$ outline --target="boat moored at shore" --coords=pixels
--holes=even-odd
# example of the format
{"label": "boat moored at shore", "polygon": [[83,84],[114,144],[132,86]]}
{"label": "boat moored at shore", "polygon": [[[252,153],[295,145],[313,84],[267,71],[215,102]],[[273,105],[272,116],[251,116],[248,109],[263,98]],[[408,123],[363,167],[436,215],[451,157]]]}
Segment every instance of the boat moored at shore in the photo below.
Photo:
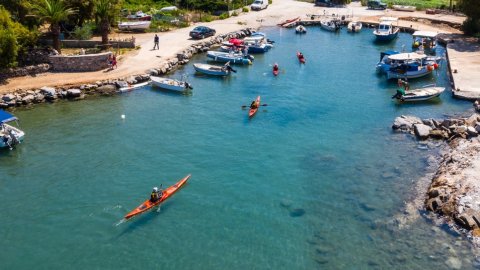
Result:
{"label": "boat moored at shore", "polygon": [[[17,121],[19,120],[14,116],[6,111],[0,110],[0,148],[8,148],[11,150],[17,144],[21,143],[25,135],[23,131],[18,128],[6,123]],[[17,123],[18,126],[18,121]]]}
{"label": "boat moored at shore", "polygon": [[380,17],[380,22],[378,26],[373,32],[374,36],[375,34],[376,41],[381,42],[387,42],[391,41],[397,37],[400,30],[398,26],[395,25],[398,24],[398,18],[390,17]]}
{"label": "boat moored at shore", "polygon": [[163,78],[159,77],[151,76],[152,85],[163,89],[172,91],[177,92],[185,92],[190,90],[194,88],[187,82],[168,78]]}
{"label": "boat moored at shore", "polygon": [[193,64],[194,69],[198,72],[201,73],[214,76],[227,76],[231,74],[231,72],[236,72],[235,70],[231,68],[228,62],[223,66],[212,65],[197,63]]}
{"label": "boat moored at shore", "polygon": [[252,64],[254,57],[250,55],[241,53],[231,52],[209,51],[207,53],[207,57],[213,60],[214,61],[226,63],[229,62],[233,64]]}
{"label": "boat moored at shore", "polygon": [[439,96],[445,91],[445,87],[436,87],[432,85],[428,85],[421,88],[402,91],[397,91],[397,93],[391,98],[395,98],[398,100],[402,102],[410,102],[430,100]]}

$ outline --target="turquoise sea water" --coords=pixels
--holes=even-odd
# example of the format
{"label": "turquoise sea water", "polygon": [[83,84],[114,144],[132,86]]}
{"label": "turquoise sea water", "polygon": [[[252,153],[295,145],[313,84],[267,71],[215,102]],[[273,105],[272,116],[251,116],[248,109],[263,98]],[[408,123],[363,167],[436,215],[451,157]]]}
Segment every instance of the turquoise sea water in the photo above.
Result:
{"label": "turquoise sea water", "polygon": [[[374,72],[381,50],[410,48],[411,36],[402,33],[394,43],[387,45],[374,44],[370,29],[354,36],[345,32],[334,34],[310,27],[304,36],[296,36],[293,29],[269,28],[265,30],[276,47],[264,55],[257,55],[253,66],[236,66],[238,73],[223,79],[195,75],[190,63],[171,75],[177,78],[186,73],[194,88],[192,95],[182,96],[147,87],[130,93],[107,98],[95,98],[80,102],[62,102],[37,106],[33,109],[18,109],[15,113],[27,135],[24,143],[12,151],[0,151],[0,228],[2,269],[346,269],[447,269],[461,264],[462,269],[474,268],[475,262],[467,240],[449,229],[435,225],[429,219],[419,218],[400,228],[392,220],[404,212],[404,203],[412,200],[415,193],[423,194],[425,190],[416,190],[418,180],[426,173],[427,157],[438,149],[424,150],[409,136],[391,133],[390,127],[395,117],[404,114],[441,118],[446,113],[461,113],[470,108],[471,103],[452,99],[449,90],[443,93],[440,100],[412,105],[399,105],[390,99],[397,85]],[[149,212],[129,222],[116,225],[123,216],[149,196],[152,187],[161,184],[169,186],[190,172],[192,176],[187,185],[163,205],[160,212]],[[438,75],[410,82],[412,87],[433,83],[448,87],[445,64]],[[265,104],[251,121],[241,106],[249,104],[259,94]],[[299,65],[295,54],[300,49],[308,59],[306,65]],[[271,75],[271,65],[279,62],[281,72],[277,78]],[[206,62],[206,56],[200,55],[190,62]]]}

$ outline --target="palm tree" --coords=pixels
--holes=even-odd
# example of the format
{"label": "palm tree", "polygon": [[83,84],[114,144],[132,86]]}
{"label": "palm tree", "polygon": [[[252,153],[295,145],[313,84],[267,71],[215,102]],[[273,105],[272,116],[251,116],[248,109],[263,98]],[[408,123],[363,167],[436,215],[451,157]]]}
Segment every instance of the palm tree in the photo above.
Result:
{"label": "palm tree", "polygon": [[60,41],[59,37],[61,31],[60,26],[60,22],[66,20],[70,14],[76,13],[73,9],[67,8],[62,0],[44,0],[43,4],[35,5],[34,10],[37,16],[39,16],[41,21],[46,22],[50,24],[50,30],[52,34],[53,47],[61,54]]}
{"label": "palm tree", "polygon": [[102,36],[102,44],[108,44],[108,35],[110,31],[110,22],[114,17],[115,14],[117,1],[107,0],[96,0],[95,3],[94,12]]}

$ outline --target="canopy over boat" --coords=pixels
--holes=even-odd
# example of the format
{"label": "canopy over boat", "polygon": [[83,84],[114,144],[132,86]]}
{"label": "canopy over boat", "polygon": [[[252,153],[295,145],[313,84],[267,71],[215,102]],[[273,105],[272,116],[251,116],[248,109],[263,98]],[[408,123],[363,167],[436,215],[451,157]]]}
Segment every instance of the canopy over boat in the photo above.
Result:
{"label": "canopy over boat", "polygon": [[415,37],[422,37],[435,38],[438,34],[437,32],[429,31],[415,31],[412,36]]}
{"label": "canopy over boat", "polygon": [[397,54],[394,54],[389,56],[389,59],[398,61],[405,60],[418,60],[428,57],[424,54],[414,53],[401,53]]}
{"label": "canopy over boat", "polygon": [[11,114],[5,111],[1,110],[0,111],[0,124],[2,124],[13,121],[17,120],[17,118]]}

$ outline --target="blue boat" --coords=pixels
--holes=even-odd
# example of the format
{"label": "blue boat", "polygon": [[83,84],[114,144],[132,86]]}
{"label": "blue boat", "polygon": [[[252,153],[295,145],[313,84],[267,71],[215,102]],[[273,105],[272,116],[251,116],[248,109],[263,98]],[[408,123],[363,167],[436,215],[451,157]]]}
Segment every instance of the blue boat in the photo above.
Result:
{"label": "blue boat", "polygon": [[255,35],[257,36],[253,36],[244,38],[243,42],[244,46],[248,48],[248,53],[264,53],[266,52],[273,47],[273,45],[267,42],[267,41],[263,35]]}
{"label": "blue boat", "polygon": [[254,57],[250,55],[246,55],[241,53],[228,52],[212,51],[208,51],[207,53],[207,57],[215,61],[220,62],[226,63],[229,62],[232,64],[251,64],[254,59]]}
{"label": "blue boat", "polygon": [[396,26],[393,24],[399,20],[397,18],[389,17],[382,17],[379,26],[373,32],[376,38],[376,41],[381,42],[387,42],[391,41],[397,37],[400,29]]}
{"label": "blue boat", "polygon": [[392,50],[386,50],[388,51],[382,52],[380,54],[380,59],[376,66],[376,68],[377,72],[381,73],[385,73],[390,69],[391,61],[389,58],[389,56],[400,53],[400,52]]}
{"label": "blue boat", "polygon": [[8,147],[11,151],[14,145],[19,144],[23,140],[25,133],[21,130],[8,124],[7,123],[19,120],[14,116],[6,111],[0,110],[0,148]]}

